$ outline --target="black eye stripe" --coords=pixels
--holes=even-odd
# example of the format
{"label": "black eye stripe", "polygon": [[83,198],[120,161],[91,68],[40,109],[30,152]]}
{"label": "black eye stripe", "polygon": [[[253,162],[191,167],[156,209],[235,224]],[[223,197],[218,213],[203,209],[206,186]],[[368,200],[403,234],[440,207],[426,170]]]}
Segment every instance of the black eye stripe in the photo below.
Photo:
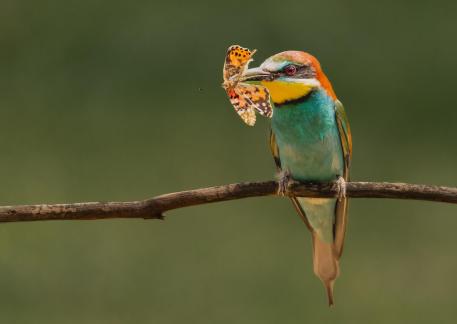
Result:
{"label": "black eye stripe", "polygon": [[[309,66],[304,65],[300,65],[290,64],[296,67],[297,73],[306,69]],[[281,70],[284,71],[286,70],[289,65],[287,65]]]}
{"label": "black eye stripe", "polygon": [[295,74],[291,76],[287,74],[285,70],[286,70],[288,66],[293,65],[289,64],[285,66],[280,70],[274,73],[274,78],[278,78],[284,76],[286,76],[292,78],[311,78],[315,77],[315,72],[311,65],[303,65],[293,64],[296,68],[296,70]]}

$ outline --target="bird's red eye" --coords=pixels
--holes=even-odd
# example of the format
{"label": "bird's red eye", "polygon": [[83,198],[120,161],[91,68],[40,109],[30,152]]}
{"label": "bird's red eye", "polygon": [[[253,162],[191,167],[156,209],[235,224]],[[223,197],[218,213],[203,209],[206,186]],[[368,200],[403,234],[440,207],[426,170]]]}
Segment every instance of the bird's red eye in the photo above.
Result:
{"label": "bird's red eye", "polygon": [[284,68],[284,72],[289,76],[293,76],[296,73],[297,69],[295,65],[288,65]]}

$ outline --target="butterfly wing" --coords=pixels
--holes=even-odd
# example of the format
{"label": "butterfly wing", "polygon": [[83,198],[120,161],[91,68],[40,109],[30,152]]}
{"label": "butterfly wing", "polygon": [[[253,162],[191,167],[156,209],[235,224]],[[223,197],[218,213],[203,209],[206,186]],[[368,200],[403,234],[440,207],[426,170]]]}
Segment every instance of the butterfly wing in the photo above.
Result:
{"label": "butterfly wing", "polygon": [[228,48],[226,55],[223,71],[223,75],[224,83],[228,82],[233,81],[237,82],[239,78],[247,67],[249,62],[252,61],[252,56],[255,54],[256,50],[251,50],[242,47],[238,45],[233,45]]}
{"label": "butterfly wing", "polygon": [[255,111],[251,103],[247,100],[242,91],[239,87],[228,90],[227,91],[230,101],[233,106],[235,110],[245,123],[250,126],[254,125],[256,121]]}
{"label": "butterfly wing", "polygon": [[273,111],[270,100],[270,95],[266,87],[259,85],[252,85],[240,83],[237,88],[240,93],[241,91],[248,102],[257,112],[263,116],[270,118],[272,117]]}

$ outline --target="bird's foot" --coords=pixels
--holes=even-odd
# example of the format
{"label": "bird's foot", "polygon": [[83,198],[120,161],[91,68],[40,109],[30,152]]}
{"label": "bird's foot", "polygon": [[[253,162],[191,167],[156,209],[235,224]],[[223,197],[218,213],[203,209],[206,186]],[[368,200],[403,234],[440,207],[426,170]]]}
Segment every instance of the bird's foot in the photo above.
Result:
{"label": "bird's foot", "polygon": [[338,190],[338,193],[337,197],[339,201],[340,201],[346,198],[346,181],[343,177],[339,176],[336,182]]}
{"label": "bird's foot", "polygon": [[290,174],[288,170],[283,170],[285,171],[281,171],[278,175],[278,187],[277,194],[281,196],[288,196],[289,194],[289,186],[293,181]]}

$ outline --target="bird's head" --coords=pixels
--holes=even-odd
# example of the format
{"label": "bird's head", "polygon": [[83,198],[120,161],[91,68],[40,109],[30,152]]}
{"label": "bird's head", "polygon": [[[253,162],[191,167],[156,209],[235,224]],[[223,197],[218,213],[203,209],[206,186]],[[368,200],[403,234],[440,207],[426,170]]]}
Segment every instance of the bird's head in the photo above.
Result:
{"label": "bird's head", "polygon": [[329,81],[322,70],[319,61],[313,56],[305,52],[299,51],[285,51],[272,56],[263,62],[259,67],[246,70],[243,76],[242,82],[248,82],[259,83],[269,89],[272,100],[276,107],[288,102],[292,102],[304,98],[314,90],[320,88],[325,90],[330,97],[336,99],[335,93]]}

